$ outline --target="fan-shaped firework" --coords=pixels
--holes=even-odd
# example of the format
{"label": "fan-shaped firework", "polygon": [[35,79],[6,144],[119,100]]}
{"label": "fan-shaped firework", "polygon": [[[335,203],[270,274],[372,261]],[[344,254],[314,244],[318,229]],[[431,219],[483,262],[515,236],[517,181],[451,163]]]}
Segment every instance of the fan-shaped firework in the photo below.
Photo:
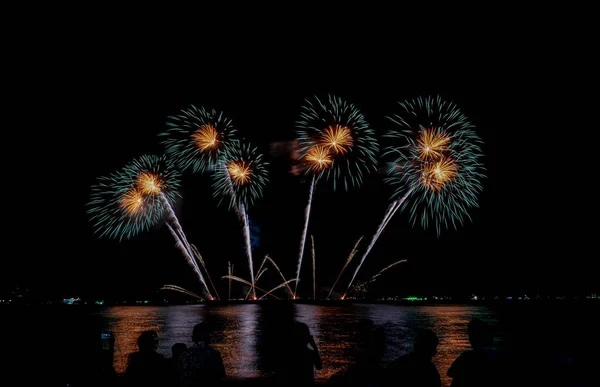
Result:
{"label": "fan-shaped firework", "polygon": [[456,228],[458,222],[463,224],[463,215],[468,217],[467,208],[477,206],[477,195],[482,190],[483,166],[479,160],[481,156],[480,139],[476,134],[473,126],[453,103],[446,102],[439,98],[419,98],[401,103],[402,113],[389,118],[398,126],[385,135],[390,139],[391,144],[385,148],[384,156],[392,158],[388,165],[389,177],[385,180],[397,188],[393,195],[395,199],[388,208],[382,221],[366,249],[342,299],[345,297],[366,257],[385,228],[398,209],[410,208],[410,217],[413,224],[419,216],[425,229],[431,220],[435,224],[438,237],[443,226],[447,227],[451,224]]}
{"label": "fan-shaped firework", "polygon": [[174,202],[179,181],[179,173],[164,155],[160,157],[146,155],[130,163],[120,170],[107,176],[98,178],[98,182],[91,187],[91,198],[88,204],[88,209],[95,232],[101,236],[106,236],[117,239],[130,238],[141,232],[148,230],[163,217],[165,210],[165,203],[159,198],[158,193],[162,193],[168,202]]}
{"label": "fan-shaped firework", "polygon": [[484,176],[481,160],[482,155],[480,146],[482,142],[475,132],[473,126],[455,104],[431,97],[418,98],[400,103],[402,112],[389,118],[397,126],[384,135],[393,143],[385,149],[384,155],[391,158],[388,164],[388,178],[385,180],[395,187],[393,198],[401,197],[410,192],[410,200],[403,201],[401,209],[409,208],[410,219],[413,224],[419,219],[423,228],[427,228],[430,223],[434,224],[439,235],[442,227],[449,228],[463,224],[465,216],[469,218],[467,209],[478,206],[478,195],[482,189],[481,181]]}
{"label": "fan-shaped firework", "polygon": [[246,209],[262,196],[262,191],[268,181],[267,174],[267,167],[268,163],[258,151],[257,149],[249,144],[245,144],[238,142],[234,142],[222,156],[215,170],[213,187],[215,196],[219,196],[223,199],[229,200],[229,208],[238,208],[243,205]]}
{"label": "fan-shaped firework", "polygon": [[[346,190],[351,186],[358,186],[362,183],[364,175],[375,170],[377,152],[379,148],[374,132],[369,126],[360,110],[353,105],[335,96],[329,96],[326,101],[321,101],[316,97],[311,101],[306,101],[296,125],[297,131],[297,138],[300,144],[300,158],[308,164],[307,173],[314,173],[325,174],[327,178],[333,180],[334,190],[339,181]],[[324,163],[317,160],[331,160],[331,163]],[[323,157],[323,150],[328,152],[328,157]],[[319,168],[310,167],[315,165]],[[315,158],[315,154],[320,156]]]}
{"label": "fan-shaped firework", "polygon": [[234,137],[236,131],[233,127],[231,120],[223,116],[223,112],[208,111],[203,108],[197,108],[193,105],[176,115],[167,118],[167,130],[159,135],[165,137],[162,143],[165,147],[167,153],[177,164],[183,170],[190,169],[194,172],[203,172],[207,169],[213,169],[222,153],[231,143],[237,141]]}

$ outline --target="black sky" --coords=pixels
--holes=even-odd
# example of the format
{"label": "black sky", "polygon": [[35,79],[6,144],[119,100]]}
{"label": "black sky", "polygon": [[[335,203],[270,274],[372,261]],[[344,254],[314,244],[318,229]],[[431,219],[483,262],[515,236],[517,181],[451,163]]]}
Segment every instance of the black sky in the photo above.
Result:
{"label": "black sky", "polygon": [[[273,257],[288,278],[294,275],[308,185],[289,173],[289,160],[270,154],[270,143],[294,138],[294,125],[304,99],[331,93],[357,105],[380,136],[388,125],[385,117],[397,111],[397,102],[418,96],[439,95],[456,103],[473,123],[484,142],[484,164],[488,171],[478,209],[471,210],[472,222],[437,237],[434,231],[409,226],[406,214],[397,214],[365,262],[359,275],[363,280],[397,259],[408,258],[411,264],[391,270],[373,287],[379,291],[530,293],[565,293],[594,290],[595,285],[580,223],[563,223],[561,204],[548,202],[549,191],[564,190],[562,185],[550,184],[535,170],[558,152],[535,146],[539,137],[560,130],[558,119],[547,124],[542,118],[552,114],[568,82],[559,72],[550,81],[536,59],[544,45],[529,38],[518,39],[493,33],[481,40],[468,35],[451,39],[412,35],[412,45],[405,44],[408,37],[391,29],[379,35],[373,32],[346,39],[339,35],[289,37],[267,29],[227,38],[218,33],[201,35],[192,45],[137,33],[125,35],[82,31],[83,37],[64,32],[23,47],[15,43],[7,89],[12,93],[6,131],[12,133],[5,144],[6,196],[8,237],[1,265],[3,287],[23,286],[48,295],[113,297],[150,294],[167,282],[199,292],[200,287],[163,226],[125,242],[96,238],[85,212],[91,186],[97,177],[109,174],[141,154],[163,152],[156,134],[164,130],[165,118],[192,104],[224,111],[232,120],[242,136],[260,148],[270,161],[270,184],[250,215],[260,230],[254,261],[257,265],[266,253]],[[318,285],[330,287],[357,238],[364,234],[363,248],[377,226],[389,202],[389,188],[382,183],[382,174],[368,176],[363,187],[346,192],[334,192],[326,183],[316,187],[309,233],[315,236]],[[209,177],[185,173],[176,211],[190,241],[198,246],[220,291],[224,293],[228,259],[234,263],[236,274],[249,277],[240,228],[234,215],[212,198]],[[310,292],[310,255],[305,255],[300,292]],[[353,265],[339,283],[346,284]]]}

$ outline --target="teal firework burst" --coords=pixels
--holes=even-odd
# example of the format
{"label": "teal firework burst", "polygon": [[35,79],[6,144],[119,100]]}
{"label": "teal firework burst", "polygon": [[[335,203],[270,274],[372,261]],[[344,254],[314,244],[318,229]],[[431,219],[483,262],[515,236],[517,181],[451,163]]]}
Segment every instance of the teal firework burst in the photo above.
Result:
{"label": "teal firework burst", "polygon": [[225,117],[222,112],[211,111],[191,105],[190,107],[182,110],[177,115],[168,117],[166,125],[166,131],[159,134],[159,137],[165,137],[161,142],[165,147],[166,152],[176,163],[179,168],[183,170],[190,169],[194,172],[203,172],[208,169],[213,169],[218,159],[228,146],[237,141],[234,136],[236,132],[230,119]]}
{"label": "teal firework burst", "polygon": [[465,218],[471,219],[467,210],[473,207],[478,207],[478,197],[482,189],[482,180],[485,176],[482,161],[482,142],[473,125],[454,103],[445,101],[438,97],[420,97],[400,103],[401,112],[389,118],[395,126],[384,137],[390,141],[384,150],[384,158],[388,159],[386,181],[395,188],[392,198],[407,197],[400,208],[409,210],[410,220],[413,226],[419,218],[423,229],[434,223],[438,236],[443,228],[456,228],[464,223]]}
{"label": "teal firework burst", "polygon": [[299,119],[296,123],[296,136],[299,143],[300,158],[306,166],[306,174],[312,174],[318,178],[323,176],[333,181],[334,190],[339,182],[346,190],[350,187],[360,186],[366,174],[375,171],[377,162],[376,158],[379,147],[374,131],[370,128],[361,111],[354,105],[332,95],[322,102],[317,96],[312,100],[307,100],[303,106]]}
{"label": "teal firework burst", "polygon": [[214,196],[229,200],[229,208],[239,208],[242,206],[246,208],[251,205],[262,196],[262,192],[268,181],[267,162],[256,148],[247,143],[235,142],[223,154],[215,170],[213,187],[214,189]]}
{"label": "teal firework burst", "polygon": [[96,183],[91,188],[91,196],[87,210],[96,233],[101,237],[105,236],[117,239],[128,239],[140,233],[148,230],[160,221],[165,213],[167,204],[172,204],[176,200],[180,174],[173,164],[166,156],[145,155],[134,160],[118,171],[106,176],[98,178]]}

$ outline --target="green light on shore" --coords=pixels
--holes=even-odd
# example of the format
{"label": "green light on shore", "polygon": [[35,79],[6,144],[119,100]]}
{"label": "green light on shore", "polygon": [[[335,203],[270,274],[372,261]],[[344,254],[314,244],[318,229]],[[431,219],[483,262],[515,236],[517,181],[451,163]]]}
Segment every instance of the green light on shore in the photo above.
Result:
{"label": "green light on shore", "polygon": [[410,301],[426,301],[427,299],[427,297],[422,297],[411,296],[403,298],[403,300]]}

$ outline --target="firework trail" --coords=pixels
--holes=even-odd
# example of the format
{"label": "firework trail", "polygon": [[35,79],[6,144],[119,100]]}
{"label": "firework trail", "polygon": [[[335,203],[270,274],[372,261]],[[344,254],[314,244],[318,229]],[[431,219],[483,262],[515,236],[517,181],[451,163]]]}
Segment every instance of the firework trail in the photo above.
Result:
{"label": "firework trail", "polygon": [[282,278],[284,282],[287,286],[289,292],[292,297],[293,297],[293,293],[290,286],[288,285],[287,284],[292,281],[287,281],[280,269],[276,263],[270,257],[266,256],[266,257],[277,270]]}
{"label": "firework trail", "polygon": [[304,226],[300,243],[300,248],[294,294],[295,299],[299,280],[299,276],[302,262],[311,204],[316,180],[323,176],[332,181],[335,190],[339,180],[346,191],[351,186],[356,187],[361,185],[365,174],[375,171],[377,162],[375,156],[379,149],[375,134],[366,121],[362,112],[353,105],[337,97],[329,95],[327,99],[322,101],[316,97],[312,101],[307,100],[302,109],[299,119],[296,123],[300,157],[306,166],[305,175],[312,175],[308,204],[306,208]]}
{"label": "firework trail", "polygon": [[304,250],[305,243],[310,215],[311,206],[313,195],[314,190],[315,176],[313,175],[310,186],[309,191],[309,196],[308,203],[305,210],[305,219],[304,226],[301,237],[300,248],[297,268],[296,273],[296,281],[293,295],[293,299],[295,299],[298,285],[300,272]]}
{"label": "firework trail", "polygon": [[357,241],[354,246],[347,260],[341,270],[336,280],[331,288],[327,297],[327,299],[329,299],[333,290],[338,282],[342,274],[351,261],[355,255],[357,251],[358,246],[361,241],[363,237],[362,235]]}
{"label": "firework trail", "polygon": [[[265,257],[261,263],[261,264],[257,271],[257,275],[255,279],[255,283],[258,282],[259,279],[262,275],[267,270],[266,267],[263,271],[262,269],[267,260],[268,256],[269,255],[265,255]],[[251,291],[251,289],[250,288],[248,292],[246,295],[245,299],[247,299],[248,298]]]}
{"label": "firework trail", "polygon": [[364,287],[373,282],[387,270],[399,264],[407,262],[407,261],[408,260],[404,259],[393,263],[389,265],[373,276],[368,280],[360,285],[357,285],[350,289],[350,292],[359,290]]}
{"label": "firework trail", "polygon": [[177,115],[168,117],[166,125],[166,131],[159,134],[163,139],[160,143],[164,145],[167,154],[172,158],[181,170],[190,170],[195,173],[214,169],[223,152],[232,144],[237,141],[235,137],[237,131],[233,126],[231,119],[224,116],[223,112],[209,111],[202,107],[198,108],[192,105],[182,110]]}
{"label": "firework trail", "polygon": [[190,254],[190,253],[175,230],[174,230],[172,225],[166,222],[166,225],[176,242],[175,247],[180,250],[188,262],[189,265],[193,268],[196,273],[200,272],[199,267]]}
{"label": "firework trail", "polygon": [[[257,149],[249,144],[235,142],[223,152],[214,175],[214,195],[222,199],[229,198],[229,208],[235,210],[243,224],[243,233],[252,284],[255,284],[250,234],[250,230],[247,209],[256,200],[262,196],[262,192],[267,182],[267,163]],[[256,299],[256,293],[253,289],[253,299]]]}
{"label": "firework trail", "polygon": [[230,261],[228,261],[228,274],[229,278],[228,285],[228,300],[231,300],[231,277],[233,273],[232,272],[232,266]]}
{"label": "firework trail", "polygon": [[[268,292],[254,285],[253,287],[252,283],[239,277],[235,276],[228,276],[230,275],[221,277],[222,279],[226,279],[226,278],[237,281],[252,287],[261,291],[264,293]],[[279,299],[281,298],[277,297],[275,298]]]}
{"label": "firework trail", "polygon": [[192,244],[189,245],[194,253],[194,255],[203,268],[210,283],[213,290],[214,290],[217,300],[220,300],[217,290],[214,284],[206,267],[205,261],[203,259],[196,246]]}
{"label": "firework trail", "polygon": [[371,241],[367,248],[363,254],[355,271],[342,298],[344,299],[364,261],[386,226],[391,218],[401,206],[402,204],[408,197],[411,194],[412,190],[409,190],[404,197],[399,200],[395,201],[389,206],[383,219],[380,225],[377,230],[373,236]]}
{"label": "firework trail", "polygon": [[481,147],[482,142],[467,118],[453,103],[431,97],[423,98],[419,97],[399,104],[403,112],[387,118],[395,125],[385,136],[391,144],[385,148],[384,157],[389,158],[387,183],[395,187],[392,198],[401,197],[407,192],[412,190],[411,201],[403,203],[400,210],[409,209],[410,222],[414,226],[418,219],[425,230],[432,223],[439,237],[442,228],[456,228],[464,223],[464,217],[471,219],[467,211],[473,207],[478,207],[478,195],[483,189],[481,181],[484,177],[484,168],[480,160],[482,156]]}
{"label": "firework trail", "polygon": [[165,285],[159,290],[171,290],[179,292],[196,298],[202,300],[203,298],[190,291],[175,285]]}
{"label": "firework trail", "polygon": [[[467,209],[471,207],[477,207],[477,196],[482,189],[483,167],[479,160],[482,156],[480,147],[481,141],[475,132],[473,126],[454,104],[444,101],[440,98],[419,98],[400,103],[403,113],[388,117],[396,126],[385,136],[390,139],[391,145],[387,146],[383,156],[392,157],[388,164],[386,181],[397,188],[391,198],[402,197],[393,203],[373,238],[359,265],[346,291],[348,290],[365,258],[389,221],[398,209],[409,208],[410,218],[412,225],[420,218],[422,227],[426,229],[430,221],[434,223],[438,237],[442,227],[457,227],[457,223],[463,224],[464,217],[470,218]],[[407,199],[411,195],[410,207]]]}
{"label": "firework trail", "polygon": [[260,297],[260,299],[262,299],[273,292],[274,291],[284,286],[287,286],[289,289],[289,283],[295,281],[295,279],[292,279],[278,285],[274,288],[270,290]]}
{"label": "firework trail", "polygon": [[176,240],[178,245],[181,244],[186,252],[185,255],[189,263],[197,274],[199,279],[206,291],[210,300],[214,299],[213,298],[204,278],[194,258],[193,250],[188,242],[186,237],[176,215],[164,194],[160,191],[159,196],[164,205],[166,210],[169,229]]}
{"label": "firework trail", "polygon": [[316,277],[315,272],[316,274],[315,253],[314,238],[312,234],[311,233],[312,251],[312,259],[313,279],[313,299],[316,299]]}
{"label": "firework trail", "polygon": [[212,296],[195,261],[190,247],[171,205],[178,195],[179,180],[180,174],[170,160],[166,156],[144,155],[128,164],[116,173],[98,179],[98,184],[92,186],[92,191],[89,213],[95,229],[102,236],[106,235],[115,238],[129,238],[142,231],[146,231],[165,218],[171,232],[176,241],[176,245],[184,254],[189,263],[196,272],[210,299]]}
{"label": "firework trail", "polygon": [[[243,222],[243,232],[246,249],[246,254],[247,254],[250,273],[252,284],[255,283],[252,254],[250,238],[250,231],[249,226],[248,217],[245,210],[245,207],[242,203],[239,208]],[[256,300],[256,293],[254,289],[254,284],[252,287],[253,299]]]}

